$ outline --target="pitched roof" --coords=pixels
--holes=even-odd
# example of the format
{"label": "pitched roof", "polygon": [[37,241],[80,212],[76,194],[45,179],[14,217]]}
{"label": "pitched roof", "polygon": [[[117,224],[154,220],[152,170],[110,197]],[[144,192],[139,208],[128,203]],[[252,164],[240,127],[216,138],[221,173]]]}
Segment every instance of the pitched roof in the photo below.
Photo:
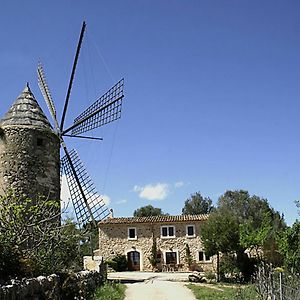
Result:
{"label": "pitched roof", "polygon": [[200,214],[198,215],[186,215],[168,216],[170,215],[164,216],[160,216],[138,217],[126,217],[108,218],[99,222],[99,226],[103,225],[104,224],[126,224],[147,223],[178,223],[182,222],[199,221],[203,221],[208,219],[208,214]]}
{"label": "pitched roof", "polygon": [[13,126],[28,126],[39,129],[46,130],[53,130],[48,120],[35,98],[27,84],[22,92],[15,101],[9,110],[5,115],[0,121],[0,127]]}

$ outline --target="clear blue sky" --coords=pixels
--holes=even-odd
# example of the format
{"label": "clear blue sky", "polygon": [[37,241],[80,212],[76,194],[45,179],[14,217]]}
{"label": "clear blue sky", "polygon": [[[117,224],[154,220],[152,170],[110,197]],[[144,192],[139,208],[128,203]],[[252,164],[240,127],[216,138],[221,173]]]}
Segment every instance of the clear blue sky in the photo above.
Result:
{"label": "clear blue sky", "polygon": [[1,116],[5,113],[28,81],[35,96],[46,113],[47,109],[37,86],[36,67],[39,60],[43,62],[51,91],[59,112],[61,112],[81,23],[85,19],[88,25],[66,122],[70,124],[75,116],[120,78],[125,77],[125,97],[122,117],[120,121],[95,131],[93,135],[105,137],[103,142],[73,140],[68,142],[69,147],[76,147],[100,193],[110,197],[110,205],[118,216],[130,216],[137,207],[151,204],[171,214],[180,214],[186,198],[197,191],[215,200],[228,189],[246,189],[252,194],[267,198],[274,208],[284,214],[289,225],[298,217],[294,200],[300,199],[300,8],[300,1],[224,1],[171,1],[30,1],[2,0],[0,14],[0,48]]}

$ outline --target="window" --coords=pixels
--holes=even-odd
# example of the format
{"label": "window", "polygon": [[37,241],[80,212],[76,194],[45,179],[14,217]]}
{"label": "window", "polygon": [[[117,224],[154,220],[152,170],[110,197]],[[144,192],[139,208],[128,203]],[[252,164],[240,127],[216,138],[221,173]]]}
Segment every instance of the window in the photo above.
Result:
{"label": "window", "polygon": [[198,258],[199,262],[209,262],[211,261],[211,257],[208,255],[204,253],[206,252],[202,251],[199,251],[198,254]]}
{"label": "window", "polygon": [[193,225],[187,225],[186,228],[186,236],[189,237],[195,237],[195,226]]}
{"label": "window", "polygon": [[204,261],[204,252],[203,251],[199,251],[199,259],[198,257],[199,261]]}
{"label": "window", "polygon": [[171,252],[166,252],[166,264],[177,264],[177,252],[169,251]]}
{"label": "window", "polygon": [[37,138],[37,146],[42,147],[44,144],[44,140],[41,138]]}
{"label": "window", "polygon": [[175,237],[175,227],[173,226],[162,226],[161,229],[161,237],[164,238],[171,238]]}
{"label": "window", "polygon": [[136,232],[136,228],[128,228],[128,240],[136,240],[137,238]]}

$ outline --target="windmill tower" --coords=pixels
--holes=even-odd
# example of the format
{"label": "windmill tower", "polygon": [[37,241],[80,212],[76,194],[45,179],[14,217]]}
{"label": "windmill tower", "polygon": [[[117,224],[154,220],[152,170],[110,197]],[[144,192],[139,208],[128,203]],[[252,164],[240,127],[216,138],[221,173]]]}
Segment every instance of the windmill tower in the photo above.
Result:
{"label": "windmill tower", "polygon": [[39,195],[42,195],[52,200],[60,200],[60,155],[60,142],[57,135],[54,131],[27,84],[27,85],[6,114],[0,121],[0,194],[4,194],[10,190],[12,190],[20,195],[24,195],[33,199]]}
{"label": "windmill tower", "polygon": [[[100,195],[96,189],[77,153],[74,149],[70,150],[66,147],[65,137],[81,138],[85,139],[102,140],[101,138],[90,137],[82,134],[115,121],[121,117],[123,95],[124,79],[119,81],[76,118],[71,126],[65,127],[66,116],[77,63],[86,26],[83,22],[75,56],[60,124],[58,122],[55,106],[50,93],[42,66],[38,65],[38,79],[40,88],[49,110],[53,123],[54,130],[27,85],[0,123],[0,195],[12,189],[18,193],[23,194],[33,199],[40,194],[52,200],[60,200],[60,174],[62,169],[66,177],[73,206],[79,225],[91,224],[96,226],[98,222],[109,215],[109,211]],[[62,148],[65,156],[60,160],[60,148]]]}

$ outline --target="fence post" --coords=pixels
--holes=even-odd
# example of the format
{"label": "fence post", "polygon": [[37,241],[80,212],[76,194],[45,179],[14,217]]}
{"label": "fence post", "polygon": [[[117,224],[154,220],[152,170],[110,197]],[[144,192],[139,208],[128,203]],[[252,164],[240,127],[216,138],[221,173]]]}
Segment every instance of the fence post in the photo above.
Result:
{"label": "fence post", "polygon": [[280,272],[279,275],[279,286],[280,300],[283,300],[282,285],[282,272]]}

